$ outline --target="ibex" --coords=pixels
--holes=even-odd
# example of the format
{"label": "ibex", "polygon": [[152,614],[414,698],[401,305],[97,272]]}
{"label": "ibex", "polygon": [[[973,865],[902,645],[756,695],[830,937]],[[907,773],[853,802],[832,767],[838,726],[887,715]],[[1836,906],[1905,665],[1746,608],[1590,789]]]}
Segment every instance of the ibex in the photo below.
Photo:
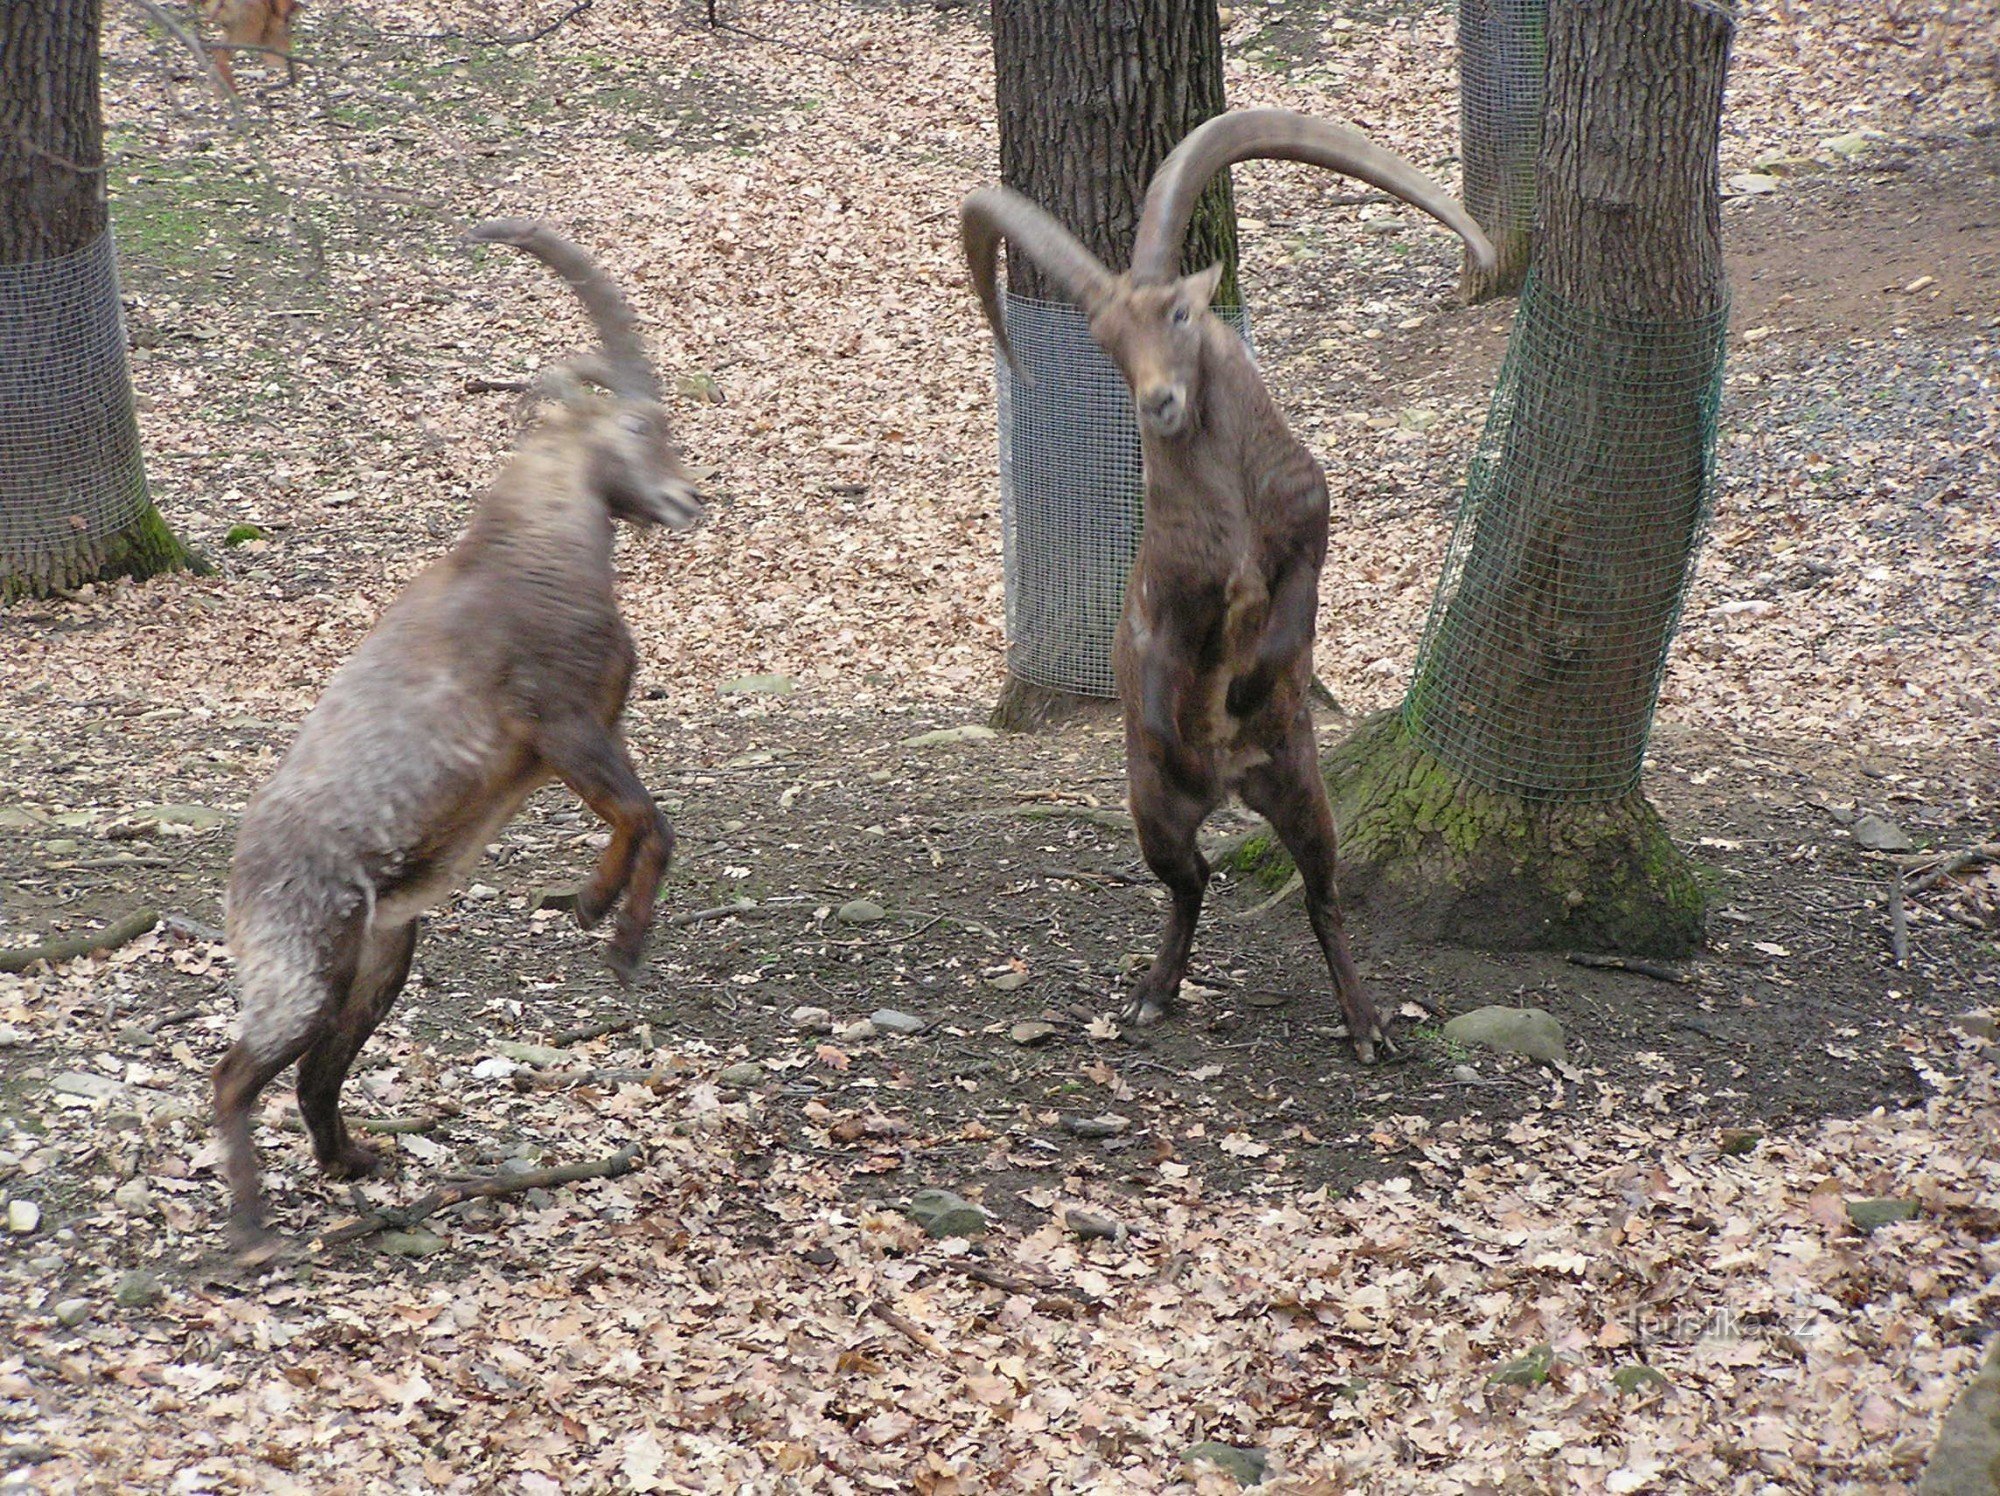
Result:
{"label": "ibex", "polygon": [[583,252],[535,222],[491,221],[473,228],[470,238],[520,247],[566,279],[591,314],[601,347],[544,378],[551,405],[481,501],[461,541],[411,583],[328,685],[278,769],[248,804],[237,839],[226,898],[228,938],[239,966],[241,1037],[214,1071],[214,1103],[232,1201],[231,1232],[246,1249],[265,1240],[249,1110],[264,1086],[297,1060],[299,1106],[320,1167],[336,1179],[369,1173],[376,1155],[348,1134],[337,1100],[349,1067],[406,982],[422,912],[455,889],[496,834],[537,787],[559,778],[612,827],[612,839],[574,908],[586,929],[624,900],[608,959],[622,981],[636,972],[675,837],[635,771],[617,731],[637,656],[614,599],[613,520],[687,530],[702,508],[670,435],[657,384],[625,299]]}
{"label": "ibex", "polygon": [[1290,434],[1242,341],[1210,309],[1221,267],[1180,278],[1179,259],[1195,201],[1215,174],[1234,162],[1259,158],[1292,159],[1356,176],[1444,222],[1490,265],[1493,249],[1464,208],[1407,162],[1343,128],[1285,111],[1268,109],[1218,115],[1191,133],[1168,157],[1148,187],[1128,273],[1115,276],[1048,212],[1006,188],[975,191],[962,204],[962,240],[975,290],[1002,351],[1012,361],[995,279],[999,243],[1031,257],[1083,307],[1094,340],[1118,366],[1135,400],[1144,475],[1143,530],[1113,646],[1113,669],[1123,713],[1130,803],[1143,856],[1172,896],[1159,952],[1120,1012],[1124,1022],[1155,1024],[1171,1010],[1183,979],[1210,870],[1196,843],[1201,822],[1232,792],[1269,821],[1297,864],[1314,928],[1359,1059],[1369,1064],[1388,1037],[1355,969],[1344,933],[1335,878],[1335,829],[1320,772],[1307,700],[1321,569],[1328,542],[1329,504],[1324,474],[1310,453]]}
{"label": "ibex", "polygon": [[283,57],[289,81],[296,82],[297,68],[291,53],[291,19],[300,6],[300,0],[207,0],[205,18],[220,28],[226,40],[212,48],[215,70],[231,94],[238,92],[233,75],[232,55],[239,48],[257,51],[267,59],[276,54]]}

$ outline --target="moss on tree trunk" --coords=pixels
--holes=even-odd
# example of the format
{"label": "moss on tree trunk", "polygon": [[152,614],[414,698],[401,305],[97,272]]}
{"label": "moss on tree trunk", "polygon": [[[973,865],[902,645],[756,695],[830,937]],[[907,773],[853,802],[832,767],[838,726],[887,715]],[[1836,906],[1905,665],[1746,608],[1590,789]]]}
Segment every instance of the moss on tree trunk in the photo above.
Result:
{"label": "moss on tree trunk", "polygon": [[[1394,710],[1371,717],[1325,759],[1325,775],[1339,833],[1342,898],[1414,938],[1500,949],[1579,949],[1671,958],[1694,952],[1703,943],[1705,896],[1700,879],[1641,793],[1593,803],[1538,802],[1482,789],[1458,776],[1412,741]],[[1290,863],[1268,837],[1247,841],[1234,858],[1239,867],[1267,881],[1281,881]]]}
{"label": "moss on tree trunk", "polygon": [[66,592],[87,582],[124,578],[145,579],[170,570],[187,569],[201,575],[211,574],[214,568],[175,536],[173,532],[148,500],[130,523],[105,537],[89,539],[15,563],[12,569],[0,574],[0,601],[9,602],[24,598],[48,596]]}

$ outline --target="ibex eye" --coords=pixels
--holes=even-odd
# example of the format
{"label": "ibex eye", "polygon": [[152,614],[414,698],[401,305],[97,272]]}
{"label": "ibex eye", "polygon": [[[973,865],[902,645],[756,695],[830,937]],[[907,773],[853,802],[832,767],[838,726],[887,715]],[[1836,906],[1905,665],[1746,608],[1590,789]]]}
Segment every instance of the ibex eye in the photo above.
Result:
{"label": "ibex eye", "polygon": [[1187,323],[1190,318],[1190,311],[1184,304],[1175,308],[1172,314],[1172,322],[1177,325]]}
{"label": "ibex eye", "polygon": [[620,425],[628,433],[635,436],[645,436],[651,429],[651,422],[643,415],[634,412],[625,414],[620,419]]}

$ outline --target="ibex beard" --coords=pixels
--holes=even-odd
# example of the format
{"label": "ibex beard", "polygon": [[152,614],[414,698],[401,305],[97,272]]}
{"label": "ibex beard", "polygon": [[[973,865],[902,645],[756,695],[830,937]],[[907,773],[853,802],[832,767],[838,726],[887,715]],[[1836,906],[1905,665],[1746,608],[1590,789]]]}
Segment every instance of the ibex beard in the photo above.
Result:
{"label": "ibex beard", "polygon": [[617,609],[612,560],[614,520],[686,530],[702,513],[659,404],[659,388],[622,297],[583,254],[538,224],[502,220],[473,229],[474,239],[518,245],[562,273],[593,315],[602,347],[544,378],[548,407],[514,459],[484,496],[462,540],[411,584],[331,682],[274,775],[251,800],[238,835],[227,894],[227,926],[240,986],[240,1038],[214,1071],[215,1106],[238,1246],[266,1244],[250,1114],[263,1087],[296,1060],[299,1107],[320,1168],[336,1179],[369,1173],[378,1161],[343,1122],[338,1095],[355,1057],[407,982],[422,913],[459,886],[486,847],[539,786],[560,779],[611,826],[611,841],[574,907],[586,929],[623,901],[608,959],[623,982],[636,973],[675,839],[629,759],[618,730],[637,657]]}

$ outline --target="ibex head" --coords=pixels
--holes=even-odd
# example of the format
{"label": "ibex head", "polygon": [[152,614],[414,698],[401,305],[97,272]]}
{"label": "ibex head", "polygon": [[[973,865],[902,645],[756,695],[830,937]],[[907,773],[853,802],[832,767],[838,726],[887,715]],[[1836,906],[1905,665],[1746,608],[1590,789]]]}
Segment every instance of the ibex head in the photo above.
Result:
{"label": "ibex head", "polygon": [[1357,177],[1428,213],[1459,233],[1483,270],[1494,263],[1493,246],[1461,205],[1409,163],[1349,130],[1286,110],[1262,109],[1220,114],[1190,133],[1162,164],[1148,188],[1128,273],[1115,276],[1067,229],[1033,202],[1005,188],[982,189],[968,196],[961,209],[962,242],[976,292],[1001,350],[1021,376],[1008,340],[996,282],[997,252],[1002,239],[1033,260],[1077,301],[1090,320],[1091,336],[1118,366],[1131,390],[1139,423],[1147,432],[1170,438],[1187,430],[1200,406],[1201,349],[1206,338],[1223,327],[1210,310],[1222,267],[1176,277],[1179,255],[1196,200],[1216,173],[1236,161],[1262,158],[1299,160]]}
{"label": "ibex head", "polygon": [[[701,498],[685,471],[661,403],[658,380],[644,352],[628,302],[585,253],[535,220],[493,220],[477,225],[467,233],[474,241],[509,243],[541,259],[569,283],[589,312],[599,337],[599,348],[546,373],[538,383],[539,391],[561,401],[587,454],[591,487],[602,495],[612,516],[638,524],[661,523],[674,530],[690,529],[702,518]],[[584,386],[596,385],[605,394],[597,396]]]}

